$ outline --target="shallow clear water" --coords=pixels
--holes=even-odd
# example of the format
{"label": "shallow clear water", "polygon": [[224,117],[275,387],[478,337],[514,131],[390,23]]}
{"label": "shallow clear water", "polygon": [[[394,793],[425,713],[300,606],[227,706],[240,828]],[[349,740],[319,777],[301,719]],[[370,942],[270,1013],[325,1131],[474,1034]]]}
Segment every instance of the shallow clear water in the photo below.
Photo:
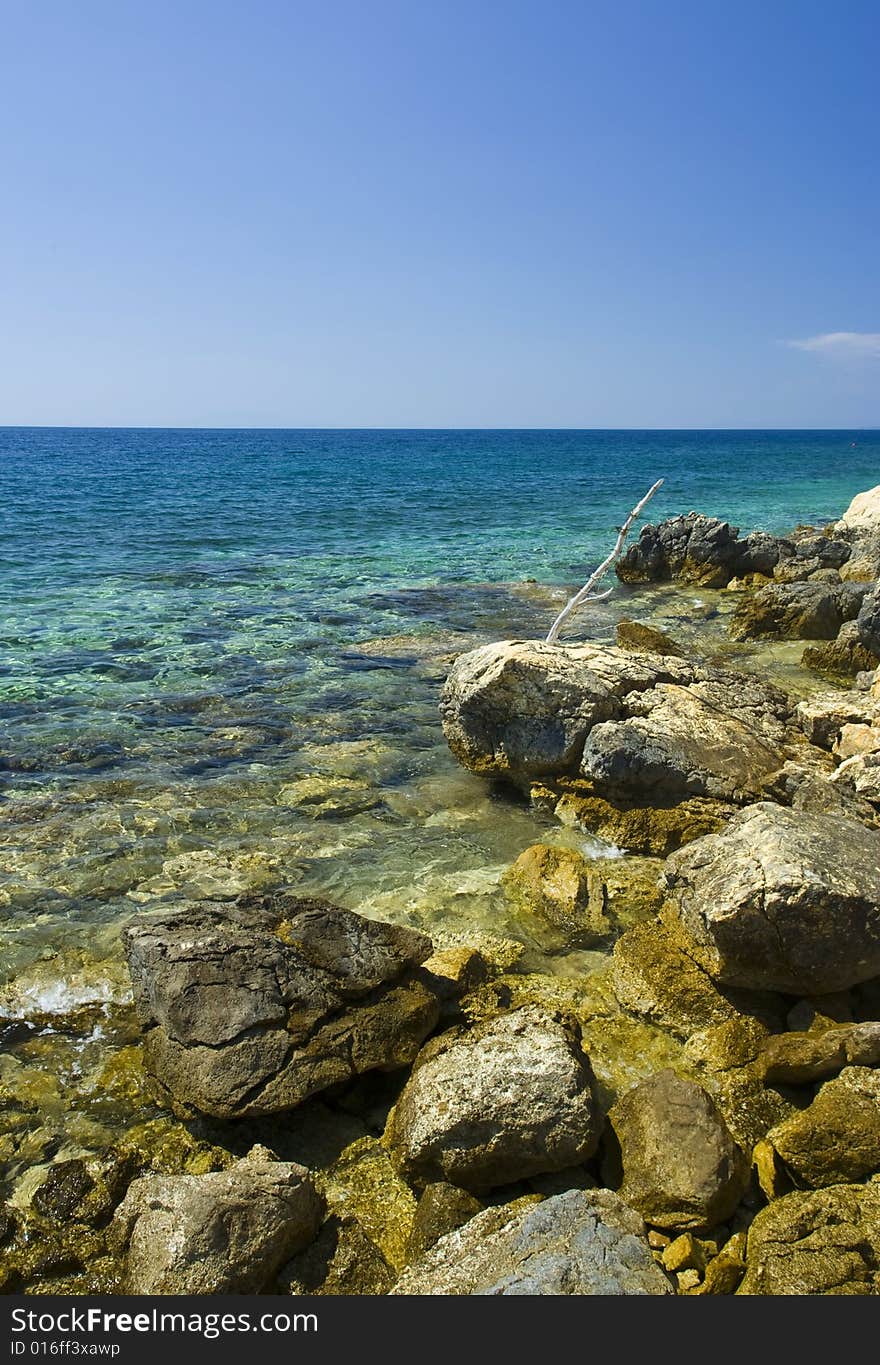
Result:
{"label": "shallow clear water", "polygon": [[[232,896],[249,887],[292,886],[438,932],[518,932],[497,889],[500,870],[545,830],[539,818],[458,769],[444,747],[437,710],[439,689],[453,654],[492,637],[544,634],[565,597],[613,543],[614,529],[656,477],[667,481],[649,511],[653,520],[694,508],[755,529],[838,517],[854,493],[877,482],[880,434],[836,432],[377,432],[6,430],[0,440],[0,1011],[23,1017],[126,996],[117,943],[120,924],[142,907],[199,895]],[[660,614],[683,636],[715,608],[702,597],[618,590],[611,601],[577,618],[572,634],[610,640],[619,614]],[[87,1043],[100,1056],[107,1036],[101,1031]]]}

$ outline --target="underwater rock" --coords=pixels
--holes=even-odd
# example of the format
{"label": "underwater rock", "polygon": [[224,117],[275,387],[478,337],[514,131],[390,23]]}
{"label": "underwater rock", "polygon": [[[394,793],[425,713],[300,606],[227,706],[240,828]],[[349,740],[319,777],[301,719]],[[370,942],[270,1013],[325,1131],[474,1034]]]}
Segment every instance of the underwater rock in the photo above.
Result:
{"label": "underwater rock", "polygon": [[306,1168],[276,1160],[265,1149],[256,1148],[226,1171],[199,1176],[145,1176],[133,1182],[114,1217],[114,1236],[126,1259],[127,1291],[134,1294],[250,1294],[269,1289],[279,1268],[317,1234],[323,1209]]}
{"label": "underwater rock", "polygon": [[721,833],[707,836],[670,857],[665,868],[672,908],[690,939],[688,952],[715,979],[729,985],[797,994],[823,993],[847,988],[880,974],[880,835],[846,818],[790,811],[769,803],[760,803],[736,814]]}
{"label": "underwater rock", "polygon": [[611,1190],[571,1190],[514,1213],[508,1208],[490,1208],[439,1240],[435,1246],[405,1272],[391,1292],[398,1295],[582,1295],[671,1294],[672,1285],[653,1258],[642,1219]]}
{"label": "underwater rock", "polygon": [[607,936],[611,927],[606,911],[605,887],[600,875],[577,850],[545,844],[536,844],[525,850],[502,877],[502,885],[508,898],[530,922],[534,936],[546,950],[584,945]]}
{"label": "underwater rock", "polygon": [[616,643],[620,648],[634,652],[645,652],[668,656],[683,657],[685,652],[664,632],[643,622],[623,619],[616,624]]}
{"label": "underwater rock", "polygon": [[615,1103],[608,1115],[608,1123],[619,1144],[623,1175],[620,1196],[655,1226],[667,1229],[698,1229],[711,1227],[727,1219],[740,1202],[749,1181],[749,1166],[744,1154],[734,1141],[715,1103],[701,1087],[666,1070],[633,1087]]}
{"label": "underwater rock", "polygon": [[796,1191],[776,1199],[757,1214],[748,1231],[745,1276],[738,1293],[752,1295],[874,1294],[880,1269],[880,1184],[840,1184],[820,1190]]}
{"label": "underwater rock", "polygon": [[588,1160],[597,1147],[603,1121],[592,1092],[592,1072],[573,1025],[564,1024],[539,1008],[524,1007],[464,1030],[450,1030],[428,1043],[421,1053],[389,1119],[384,1139],[405,1179],[422,1185],[442,1180],[476,1193],[545,1172],[564,1169]]}
{"label": "underwater rock", "polygon": [[325,902],[285,896],[247,897],[228,905],[200,903],[183,910],[136,919],[122,933],[144,1040],[145,1063],[165,1101],[183,1113],[194,1109],[221,1118],[265,1114],[292,1108],[319,1091],[371,1069],[390,1070],[410,1062],[439,1018],[440,1004],[430,978],[417,968],[432,952],[431,940],[417,932],[371,920]]}

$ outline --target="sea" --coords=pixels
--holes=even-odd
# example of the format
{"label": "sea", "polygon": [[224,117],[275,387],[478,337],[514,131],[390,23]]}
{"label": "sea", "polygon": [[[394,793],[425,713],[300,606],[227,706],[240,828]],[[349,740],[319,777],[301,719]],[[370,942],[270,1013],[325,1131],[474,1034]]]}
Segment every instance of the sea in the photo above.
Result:
{"label": "sea", "polygon": [[[657,520],[694,509],[751,529],[778,531],[839,518],[854,494],[880,482],[880,433],[869,431],[208,430],[0,429],[0,1019],[12,1029],[7,1046],[25,1050],[78,1007],[123,1008],[128,997],[118,931],[134,915],[208,896],[223,901],[246,891],[294,890],[464,941],[475,932],[524,938],[499,888],[500,873],[532,841],[570,837],[514,797],[459,769],[444,743],[437,704],[443,680],[456,653],[494,638],[543,637],[563,603],[612,547],[618,526],[655,479],[665,480],[644,518]],[[685,640],[698,621],[725,654],[723,595],[617,587],[610,598],[571,619],[564,638],[613,641],[616,621],[625,614],[659,622]],[[76,1087],[112,1046],[109,1024],[65,1054],[69,1086]],[[583,835],[585,850],[612,856],[619,852]],[[794,675],[796,659],[780,655],[779,666]]]}

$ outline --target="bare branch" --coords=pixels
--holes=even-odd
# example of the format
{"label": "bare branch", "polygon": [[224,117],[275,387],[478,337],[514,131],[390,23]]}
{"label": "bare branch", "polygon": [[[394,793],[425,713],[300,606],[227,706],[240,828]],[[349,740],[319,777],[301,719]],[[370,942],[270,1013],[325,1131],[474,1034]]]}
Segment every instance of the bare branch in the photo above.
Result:
{"label": "bare branch", "polygon": [[598,601],[608,597],[614,589],[609,589],[601,594],[593,594],[593,590],[621,553],[628,531],[643,509],[664,482],[662,478],[655,482],[646,494],[633,509],[619,530],[618,538],[612,551],[599,566],[576,595],[572,597],[557,617],[550,629],[545,642],[549,644],[556,642],[562,625],[569,615],[588,600]]}

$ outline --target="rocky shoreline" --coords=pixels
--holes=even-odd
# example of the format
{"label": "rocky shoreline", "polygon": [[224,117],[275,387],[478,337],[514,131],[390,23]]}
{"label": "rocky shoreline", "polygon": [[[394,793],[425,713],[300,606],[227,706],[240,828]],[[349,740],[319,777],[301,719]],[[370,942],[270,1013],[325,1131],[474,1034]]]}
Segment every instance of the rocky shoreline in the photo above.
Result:
{"label": "rocky shoreline", "polygon": [[[0,1212],[0,1289],[10,1293],[577,1294],[873,1294],[880,1290],[880,487],[856,499],[841,521],[775,538],[694,514],[644,528],[617,568],[622,583],[692,585],[732,594],[731,649],[748,640],[803,640],[803,665],[824,678],[823,689],[801,698],[728,660],[705,661],[644,622],[620,622],[616,645],[496,641],[457,656],[440,703],[444,735],[459,763],[573,833],[598,836],[616,856],[589,857],[573,842],[533,842],[503,875],[504,892],[530,939],[565,966],[557,975],[529,970],[520,945],[503,937],[429,935],[283,890],[141,912],[123,933],[137,1016],[116,1083],[149,1087],[156,1117],[107,1156],[43,1158],[15,1181]],[[27,1101],[4,1070],[7,1134]]]}

